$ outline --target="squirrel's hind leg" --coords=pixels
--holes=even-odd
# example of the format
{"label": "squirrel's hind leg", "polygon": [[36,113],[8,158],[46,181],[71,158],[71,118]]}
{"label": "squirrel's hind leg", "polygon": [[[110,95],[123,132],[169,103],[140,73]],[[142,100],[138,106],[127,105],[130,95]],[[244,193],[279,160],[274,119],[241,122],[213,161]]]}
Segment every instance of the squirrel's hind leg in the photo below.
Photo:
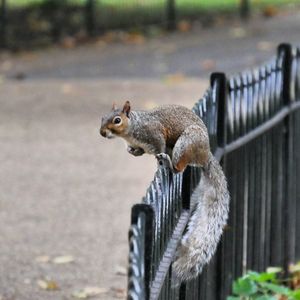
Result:
{"label": "squirrel's hind leg", "polygon": [[203,166],[207,163],[210,150],[208,136],[206,130],[197,125],[191,125],[185,129],[185,130],[177,140],[173,149],[172,156],[172,162],[173,166],[178,172],[182,172],[189,165]]}

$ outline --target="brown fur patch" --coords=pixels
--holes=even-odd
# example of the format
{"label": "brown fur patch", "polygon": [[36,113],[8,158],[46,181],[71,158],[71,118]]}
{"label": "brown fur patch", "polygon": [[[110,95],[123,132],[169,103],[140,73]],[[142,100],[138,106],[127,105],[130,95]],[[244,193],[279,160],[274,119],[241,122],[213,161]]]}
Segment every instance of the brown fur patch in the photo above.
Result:
{"label": "brown fur patch", "polygon": [[174,167],[175,167],[175,168],[178,172],[182,172],[185,169],[189,162],[188,157],[185,155],[183,155]]}
{"label": "brown fur patch", "polygon": [[113,133],[117,135],[121,135],[126,130],[128,126],[128,122],[127,118],[124,113],[119,114],[122,120],[122,124],[120,125],[115,124],[111,122],[107,124],[107,129],[108,129]]}

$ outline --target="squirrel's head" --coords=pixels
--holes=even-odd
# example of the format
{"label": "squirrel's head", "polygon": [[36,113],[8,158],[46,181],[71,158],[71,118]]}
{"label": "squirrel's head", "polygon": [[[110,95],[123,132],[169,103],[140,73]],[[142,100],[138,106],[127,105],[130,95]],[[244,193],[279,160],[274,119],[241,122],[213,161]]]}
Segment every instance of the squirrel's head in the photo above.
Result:
{"label": "squirrel's head", "polygon": [[123,107],[123,109],[118,109],[115,104],[113,104],[112,111],[106,115],[104,116],[103,116],[101,124],[100,133],[103,137],[109,138],[113,138],[115,136],[121,136],[126,133],[127,130],[129,125],[130,103],[129,101],[126,101]]}

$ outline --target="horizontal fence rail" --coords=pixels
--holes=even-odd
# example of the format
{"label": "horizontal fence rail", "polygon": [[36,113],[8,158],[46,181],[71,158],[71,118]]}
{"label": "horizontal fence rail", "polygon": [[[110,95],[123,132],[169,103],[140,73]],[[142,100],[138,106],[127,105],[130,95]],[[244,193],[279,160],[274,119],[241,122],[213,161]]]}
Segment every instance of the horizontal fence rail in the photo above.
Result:
{"label": "horizontal fence rail", "polygon": [[278,46],[278,54],[267,63],[258,69],[227,78],[224,73],[214,73],[211,77],[211,85],[203,97],[194,105],[193,110],[203,120],[207,127],[212,151],[221,163],[227,177],[231,198],[229,219],[216,254],[197,279],[188,282],[179,286],[172,286],[172,264],[179,243],[190,216],[193,200],[191,196],[201,177],[201,172],[199,168],[188,167],[183,174],[173,174],[164,167],[158,170],[141,204],[135,205],[132,210],[132,222],[130,232],[130,251],[128,299],[183,299],[223,300],[230,294],[233,280],[249,270],[263,271],[269,266],[281,266],[287,269],[289,265],[300,258],[300,217],[300,185],[296,183],[300,175],[300,48],[284,44]]}

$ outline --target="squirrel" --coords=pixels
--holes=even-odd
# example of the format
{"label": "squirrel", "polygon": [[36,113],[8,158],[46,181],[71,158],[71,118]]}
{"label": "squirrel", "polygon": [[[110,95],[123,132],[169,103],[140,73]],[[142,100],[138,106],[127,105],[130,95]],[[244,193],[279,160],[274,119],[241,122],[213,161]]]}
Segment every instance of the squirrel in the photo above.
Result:
{"label": "squirrel", "polygon": [[191,209],[192,213],[185,232],[178,247],[175,260],[172,264],[172,269],[175,273],[176,282],[184,282],[196,277],[201,273],[203,266],[207,264],[215,252],[223,230],[227,222],[230,196],[228,191],[226,178],[219,163],[211,153],[207,128],[201,119],[193,112],[187,108],[179,105],[166,105],[147,111],[132,111],[130,102],[126,101],[122,109],[118,109],[114,104],[111,112],[103,117],[100,132],[103,137],[110,138],[117,136],[123,138],[128,144],[127,151],[134,156],[139,156],[145,153],[155,155],[160,165],[167,165],[174,173],[183,172],[188,165],[201,167],[202,171],[200,181],[191,198]]}

